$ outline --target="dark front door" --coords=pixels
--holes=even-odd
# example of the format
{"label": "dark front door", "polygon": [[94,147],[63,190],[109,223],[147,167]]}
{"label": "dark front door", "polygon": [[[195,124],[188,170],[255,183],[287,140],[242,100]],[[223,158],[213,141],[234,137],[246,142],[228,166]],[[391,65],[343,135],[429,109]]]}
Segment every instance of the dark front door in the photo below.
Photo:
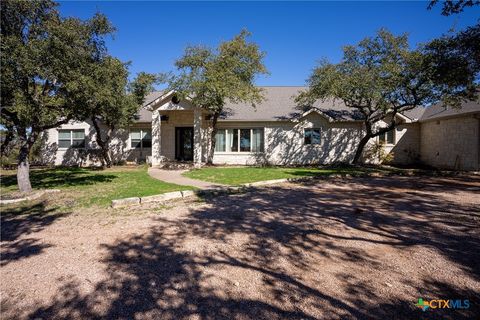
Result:
{"label": "dark front door", "polygon": [[194,144],[193,137],[193,127],[175,127],[175,156],[176,160],[183,161],[193,161],[193,148]]}

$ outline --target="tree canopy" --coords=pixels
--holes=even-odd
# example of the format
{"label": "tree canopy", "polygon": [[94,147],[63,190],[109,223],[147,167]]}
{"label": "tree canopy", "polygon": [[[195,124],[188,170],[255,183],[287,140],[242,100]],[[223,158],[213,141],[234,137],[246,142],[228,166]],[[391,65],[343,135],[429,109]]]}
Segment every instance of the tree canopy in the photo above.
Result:
{"label": "tree canopy", "polygon": [[[324,60],[314,69],[308,80],[309,89],[296,98],[300,106],[312,105],[315,100],[338,99],[344,102],[346,106],[361,114],[364,122],[365,134],[360,141],[353,160],[354,163],[358,162],[361,156],[365,145],[370,139],[393,129],[398,124],[396,115],[419,106],[424,106],[444,99],[449,102],[456,101],[468,95],[473,83],[471,77],[457,77],[442,81],[438,76],[437,69],[434,64],[435,59],[424,46],[414,50],[409,48],[407,35],[396,36],[383,28],[376,36],[364,39],[356,46],[345,46],[342,60],[337,65]],[[466,71],[467,65],[462,65],[458,72]],[[385,126],[380,126],[380,121],[387,122]]]}
{"label": "tree canopy", "polygon": [[428,9],[431,9],[440,2],[441,2],[442,6],[442,15],[448,16],[452,14],[457,14],[462,12],[465,8],[474,6],[480,4],[480,0],[445,0],[441,1],[437,0],[432,0],[429,4]]}
{"label": "tree canopy", "polygon": [[96,142],[102,151],[101,158],[105,166],[110,167],[112,164],[112,158],[110,144],[114,130],[128,126],[135,118],[144,101],[145,96],[153,90],[153,84],[156,80],[156,76],[148,73],[140,72],[132,83],[128,81],[129,72],[128,65],[115,58],[108,56],[98,63],[92,75],[93,81],[90,87],[90,99],[85,107],[90,110],[90,118],[95,129],[96,133]]}
{"label": "tree canopy", "polygon": [[71,120],[86,118],[88,109],[79,107],[89,101],[88,88],[91,83],[95,63],[102,59],[106,53],[104,37],[115,30],[104,15],[98,14],[86,21],[75,18],[62,18],[56,9],[57,4],[50,0],[26,1],[6,0],[1,2],[1,72],[2,76],[1,87],[1,123],[17,135],[21,143],[18,161],[17,179],[20,191],[30,191],[28,155],[32,146],[42,131],[66,123]]}
{"label": "tree canopy", "polygon": [[215,49],[202,46],[188,47],[182,57],[176,61],[175,65],[179,71],[177,75],[168,76],[169,89],[176,91],[180,98],[189,98],[193,104],[211,113],[211,134],[207,162],[211,164],[215,145],[216,123],[218,118],[223,111],[225,104],[229,101],[236,103],[241,102],[255,104],[263,99],[261,89],[254,85],[255,77],[261,74],[268,74],[267,70],[263,63],[265,53],[260,50],[257,44],[248,41],[249,31],[243,30],[231,40],[223,42]]}

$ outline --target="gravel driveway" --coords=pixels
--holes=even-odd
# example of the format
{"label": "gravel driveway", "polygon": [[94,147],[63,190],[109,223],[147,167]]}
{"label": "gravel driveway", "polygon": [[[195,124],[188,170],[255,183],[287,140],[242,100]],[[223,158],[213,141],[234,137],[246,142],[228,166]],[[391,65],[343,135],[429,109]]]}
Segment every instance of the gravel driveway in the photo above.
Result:
{"label": "gravel driveway", "polygon": [[[2,319],[358,319],[417,319],[421,318],[466,319],[480,315],[480,176],[450,178],[404,177],[320,181],[298,184],[286,184],[239,194],[195,201],[179,202],[172,205],[119,210],[109,209],[96,212],[71,212],[67,209],[52,209],[48,202],[30,204],[20,209],[2,208],[1,283]],[[470,309],[429,309],[424,312],[414,305],[418,299],[470,299]]]}

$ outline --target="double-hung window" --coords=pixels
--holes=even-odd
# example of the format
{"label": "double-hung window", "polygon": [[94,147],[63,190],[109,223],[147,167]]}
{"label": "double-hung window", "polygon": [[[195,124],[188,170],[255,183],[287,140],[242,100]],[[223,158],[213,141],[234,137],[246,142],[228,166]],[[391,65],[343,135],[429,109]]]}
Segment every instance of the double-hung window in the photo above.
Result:
{"label": "double-hung window", "polygon": [[84,129],[70,129],[66,130],[62,129],[63,130],[58,130],[58,147],[61,148],[84,148],[85,146],[85,133]]}
{"label": "double-hung window", "polygon": [[264,128],[241,128],[239,129],[218,129],[216,135],[216,139],[215,152],[264,152]]}
{"label": "double-hung window", "polygon": [[151,147],[152,144],[151,139],[151,130],[145,129],[132,129],[130,132],[131,148],[138,149],[152,148]]}
{"label": "double-hung window", "polygon": [[379,135],[379,142],[385,144],[395,144],[395,129],[388,131]]}
{"label": "double-hung window", "polygon": [[305,129],[304,130],[304,144],[307,145],[316,144],[320,144],[321,138],[321,129],[307,128]]}

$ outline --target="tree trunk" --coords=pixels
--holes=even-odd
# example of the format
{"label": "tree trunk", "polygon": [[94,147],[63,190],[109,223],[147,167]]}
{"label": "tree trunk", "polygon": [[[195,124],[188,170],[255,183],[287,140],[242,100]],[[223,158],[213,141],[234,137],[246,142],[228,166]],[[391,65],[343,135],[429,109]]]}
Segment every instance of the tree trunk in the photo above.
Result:
{"label": "tree trunk", "polygon": [[206,160],[207,165],[212,165],[213,163],[213,158],[215,149],[216,141],[217,126],[217,122],[219,115],[219,113],[214,113],[212,116],[211,120],[211,124],[210,141],[208,150],[207,155],[207,162]]}
{"label": "tree trunk", "polygon": [[109,144],[111,133],[114,130],[110,128],[107,133],[105,140],[102,139],[101,130],[96,118],[92,117],[91,119],[94,127],[96,131],[96,141],[99,147],[101,148],[102,166],[109,168],[112,166],[112,159],[110,151]]}
{"label": "tree trunk", "polygon": [[30,153],[30,149],[31,145],[25,140],[20,148],[20,151],[18,155],[17,170],[17,179],[18,189],[22,192],[28,192],[32,191],[32,185],[30,182],[30,165],[28,161],[28,156]]}
{"label": "tree trunk", "polygon": [[371,138],[371,135],[367,134],[367,135],[363,137],[360,141],[358,145],[353,159],[352,164],[358,164],[359,161],[362,155],[364,149],[366,145]]}

